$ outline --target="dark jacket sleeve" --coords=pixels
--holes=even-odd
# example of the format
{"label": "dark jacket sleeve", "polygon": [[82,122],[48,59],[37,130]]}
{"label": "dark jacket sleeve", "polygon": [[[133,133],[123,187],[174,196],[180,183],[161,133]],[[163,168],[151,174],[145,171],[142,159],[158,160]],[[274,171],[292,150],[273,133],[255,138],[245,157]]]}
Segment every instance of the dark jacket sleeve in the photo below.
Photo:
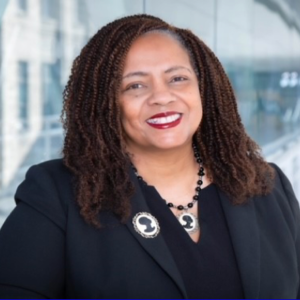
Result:
{"label": "dark jacket sleeve", "polygon": [[64,253],[65,241],[64,237],[65,215],[64,210],[60,202],[57,194],[57,190],[49,174],[41,166],[34,166],[27,172],[25,181],[18,188],[15,197],[17,206],[9,216],[3,226],[0,232],[0,298],[34,298],[62,298],[64,293],[64,266],[65,262]]}
{"label": "dark jacket sleeve", "polygon": [[[279,176],[282,186],[290,205],[292,214],[294,218],[294,224],[296,224],[294,232],[295,245],[296,249],[297,256],[298,272],[300,278],[300,213],[299,204],[299,203],[296,197],[291,184],[287,177],[286,176],[279,167],[274,164],[271,165],[276,169],[276,170]],[[300,299],[300,279],[299,280],[299,285],[297,299]]]}

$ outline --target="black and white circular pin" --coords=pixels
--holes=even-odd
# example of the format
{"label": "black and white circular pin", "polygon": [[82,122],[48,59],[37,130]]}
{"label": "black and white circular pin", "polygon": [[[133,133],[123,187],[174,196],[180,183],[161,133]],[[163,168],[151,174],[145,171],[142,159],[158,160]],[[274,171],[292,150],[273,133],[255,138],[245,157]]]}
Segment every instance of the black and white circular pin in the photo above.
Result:
{"label": "black and white circular pin", "polygon": [[160,227],[158,222],[156,218],[149,213],[145,212],[139,212],[141,213],[136,214],[133,219],[132,221],[135,229],[137,233],[138,233],[145,238],[152,238],[156,237],[159,233],[160,231]]}
{"label": "black and white circular pin", "polygon": [[177,217],[180,223],[186,231],[190,234],[197,232],[200,229],[199,224],[198,218],[193,214],[191,213],[184,212],[178,216]]}

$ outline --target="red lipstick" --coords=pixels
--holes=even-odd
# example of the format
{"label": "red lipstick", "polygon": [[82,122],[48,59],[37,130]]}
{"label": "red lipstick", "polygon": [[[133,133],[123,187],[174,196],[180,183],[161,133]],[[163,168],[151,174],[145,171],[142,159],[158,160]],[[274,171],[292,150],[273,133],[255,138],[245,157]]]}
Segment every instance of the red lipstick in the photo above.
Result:
{"label": "red lipstick", "polygon": [[173,115],[179,114],[178,112],[170,111],[172,112],[167,112],[156,114],[150,117],[149,119],[159,118],[166,117]]}
{"label": "red lipstick", "polygon": [[162,113],[156,114],[151,117],[147,120],[147,124],[156,129],[168,129],[176,126],[181,122],[182,114],[181,114],[177,112],[164,112],[166,113]]}

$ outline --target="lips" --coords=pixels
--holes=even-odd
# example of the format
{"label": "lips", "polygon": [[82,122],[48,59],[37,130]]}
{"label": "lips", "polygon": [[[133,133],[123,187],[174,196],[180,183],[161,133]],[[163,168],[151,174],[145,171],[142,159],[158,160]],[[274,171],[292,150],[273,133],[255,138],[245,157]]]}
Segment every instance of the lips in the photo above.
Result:
{"label": "lips", "polygon": [[176,126],[181,122],[182,114],[177,112],[164,112],[166,113],[161,113],[154,115],[146,121],[150,126],[155,128],[158,129],[166,129],[171,128]]}

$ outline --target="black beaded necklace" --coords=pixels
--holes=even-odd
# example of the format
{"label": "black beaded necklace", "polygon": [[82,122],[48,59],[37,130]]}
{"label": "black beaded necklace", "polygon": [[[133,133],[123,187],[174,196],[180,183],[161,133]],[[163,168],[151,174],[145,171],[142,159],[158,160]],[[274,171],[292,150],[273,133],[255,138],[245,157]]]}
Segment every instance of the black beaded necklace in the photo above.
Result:
{"label": "black beaded necklace", "polygon": [[[166,204],[169,208],[174,208],[180,211],[184,211],[184,212],[180,214],[177,218],[186,231],[190,234],[195,232],[199,230],[199,225],[198,218],[191,213],[186,212],[192,208],[197,201],[198,201],[200,192],[201,190],[201,186],[203,183],[203,176],[205,175],[203,165],[203,160],[202,160],[198,151],[197,147],[193,144],[193,148],[194,154],[196,161],[199,165],[199,169],[198,174],[199,178],[197,181],[197,186],[195,189],[196,193],[193,197],[193,198],[192,202],[191,202],[186,205],[176,205],[172,203],[165,200],[164,200]],[[142,182],[147,185],[147,184],[142,177],[138,173],[137,169],[132,165],[133,170],[138,179]]]}

